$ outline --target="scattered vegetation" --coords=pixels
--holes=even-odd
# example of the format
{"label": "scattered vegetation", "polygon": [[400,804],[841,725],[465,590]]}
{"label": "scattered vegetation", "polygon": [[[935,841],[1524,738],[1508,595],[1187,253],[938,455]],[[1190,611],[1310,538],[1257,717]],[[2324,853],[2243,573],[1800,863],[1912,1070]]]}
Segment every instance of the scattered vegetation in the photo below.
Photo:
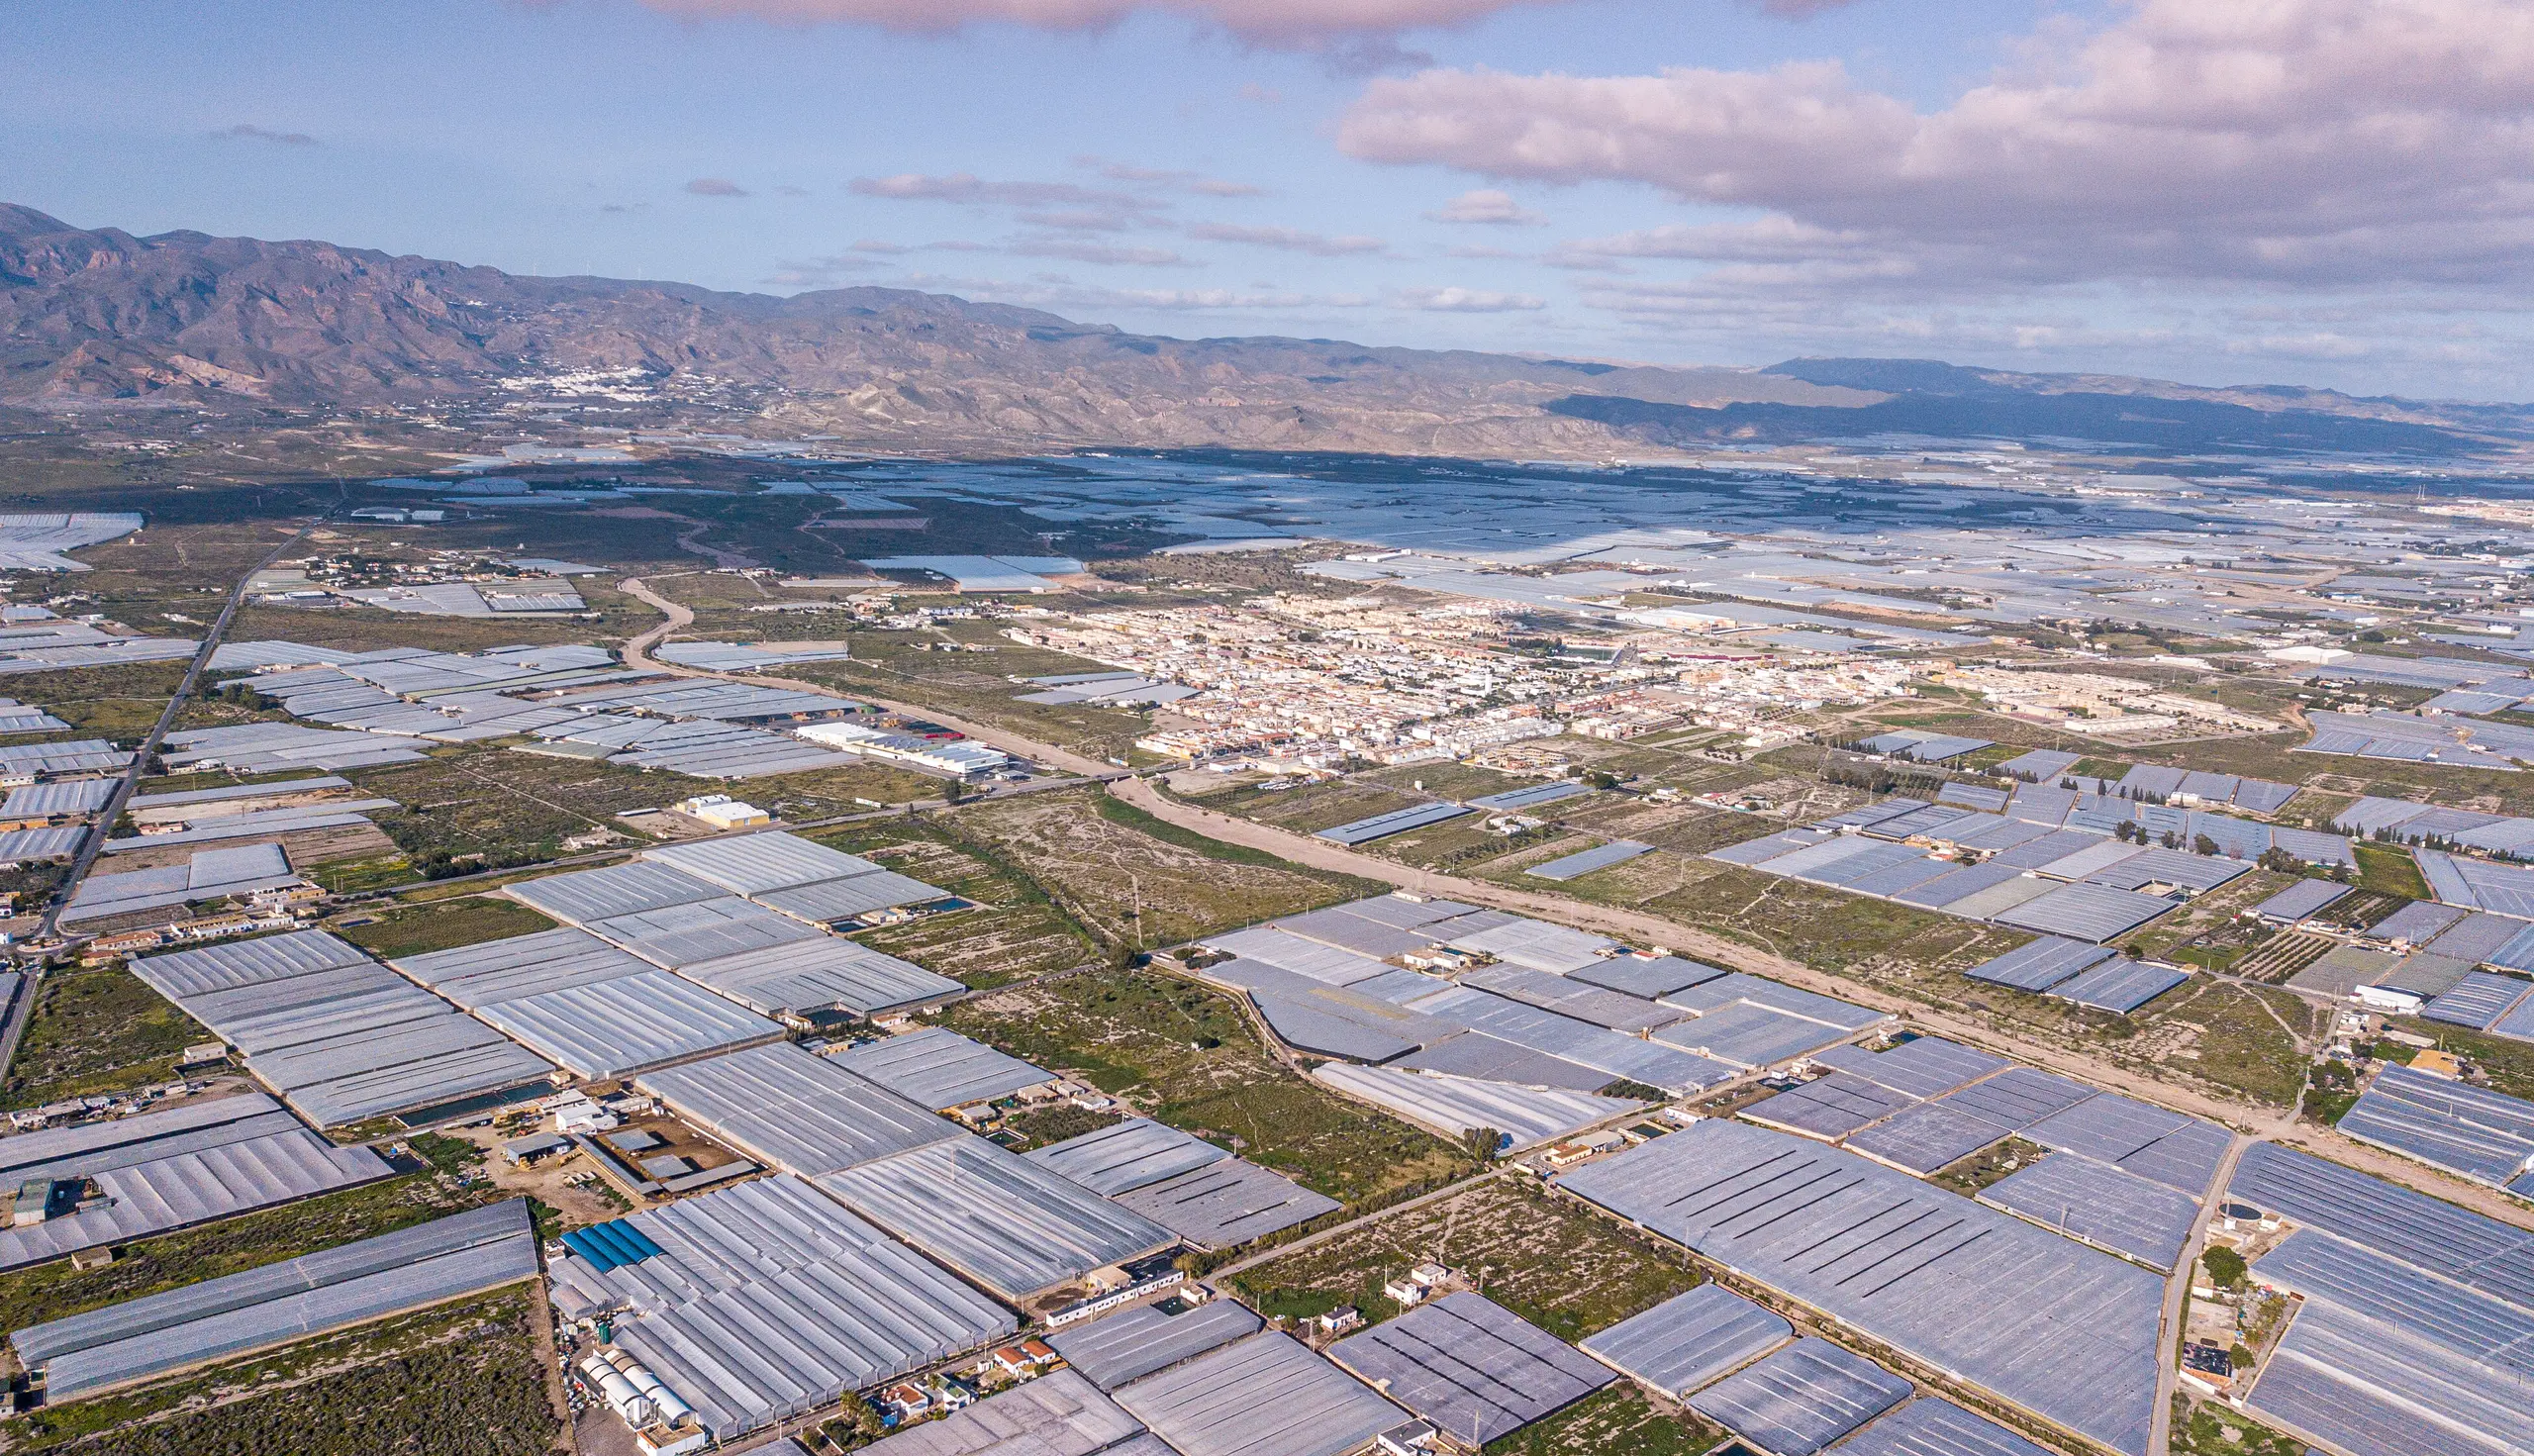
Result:
{"label": "scattered vegetation", "polygon": [[0,1275],[0,1326],[15,1328],[284,1260],[498,1201],[501,1194],[469,1171],[483,1155],[469,1144],[423,1133],[409,1143],[433,1165],[421,1171],[124,1246],[110,1265],[81,1272],[65,1259]]}
{"label": "scattered vegetation", "polygon": [[926,815],[869,821],[816,833],[810,837],[836,848],[861,855],[967,900],[982,909],[935,915],[855,933],[852,938],[973,987],[990,987],[1090,964],[1102,955],[1098,943],[1042,887],[986,843],[953,833],[941,819]]}
{"label": "scattered vegetation", "polygon": [[45,974],[38,985],[27,1024],[0,1091],[0,1108],[32,1107],[74,1097],[125,1092],[169,1080],[183,1047],[210,1037],[198,1024],[122,966],[66,967]]}
{"label": "scattered vegetation", "polygon": [[1224,848],[1194,834],[1155,835],[1146,825],[1157,822],[1092,789],[985,801],[945,816],[950,832],[983,842],[1056,899],[1077,920],[1110,945],[1157,950],[1201,935],[1383,891],[1368,881],[1293,866],[1262,852]]}
{"label": "scattered vegetation", "polygon": [[1674,1415],[1658,1410],[1633,1382],[1621,1381],[1560,1412],[1486,1445],[1486,1456],[1696,1456],[1714,1447],[1727,1434],[1684,1407]]}
{"label": "scattered vegetation", "polygon": [[957,1004],[944,1014],[943,1023],[1038,1065],[1074,1072],[1156,1119],[1222,1143],[1351,1206],[1383,1203],[1472,1170],[1460,1151],[1403,1123],[1354,1107],[1271,1059],[1239,1010],[1223,995],[1141,971],[1102,971],[1043,982]]}
{"label": "scattered vegetation", "polygon": [[537,1344],[537,1323],[546,1316],[536,1286],[514,1288],[320,1337],[131,1392],[38,1409],[25,1417],[23,1452],[109,1453],[115,1456],[541,1456],[565,1447]]}
{"label": "scattered vegetation", "polygon": [[2306,1456],[2306,1444],[2259,1424],[2214,1403],[2196,1401],[2177,1392],[2170,1433],[2169,1450],[2173,1456]]}
{"label": "scattered vegetation", "polygon": [[556,922],[521,904],[485,895],[470,895],[387,910],[374,922],[341,930],[342,936],[385,960],[534,933],[554,927]]}
{"label": "scattered vegetation", "polygon": [[1975,1195],[2019,1170],[2028,1167],[2045,1155],[2047,1149],[2018,1137],[2011,1137],[1939,1170],[1931,1181],[1966,1196]]}
{"label": "scattered vegetation", "polygon": [[1346,1235],[1244,1270],[1231,1280],[1264,1313],[1303,1318],[1352,1304],[1373,1323],[1397,1314],[1401,1308],[1382,1294],[1382,1284],[1428,1260],[1450,1267],[1475,1283],[1488,1297],[1564,1340],[1578,1340],[1699,1285],[1701,1277],[1682,1257],[1605,1217],[1505,1178],[1495,1178],[1414,1208],[1394,1211]]}

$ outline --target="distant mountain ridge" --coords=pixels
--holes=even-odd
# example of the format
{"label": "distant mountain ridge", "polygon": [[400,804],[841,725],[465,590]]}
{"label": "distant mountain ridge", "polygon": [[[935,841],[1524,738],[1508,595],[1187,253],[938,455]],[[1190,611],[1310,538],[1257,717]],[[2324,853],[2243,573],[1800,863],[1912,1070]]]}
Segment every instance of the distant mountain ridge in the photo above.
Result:
{"label": "distant mountain ridge", "polygon": [[327,243],[79,229],[26,207],[0,205],[0,405],[93,409],[255,403],[352,408],[496,394],[507,378],[620,369],[739,390],[774,430],[831,435],[885,448],[971,452],[1103,445],[1342,449],[1443,455],[1591,457],[1891,432],[1953,436],[2083,435],[2160,448],[2328,448],[2453,452],[2485,435],[2534,435],[2534,413],[2511,406],[2438,406],[2294,390],[2209,390],[2114,377],[2010,374],[1916,360],[1802,359],[1762,369],[1645,367],[1278,338],[1184,340],[1134,335],[1030,309],[869,286],[775,297],[653,281],[535,276]]}

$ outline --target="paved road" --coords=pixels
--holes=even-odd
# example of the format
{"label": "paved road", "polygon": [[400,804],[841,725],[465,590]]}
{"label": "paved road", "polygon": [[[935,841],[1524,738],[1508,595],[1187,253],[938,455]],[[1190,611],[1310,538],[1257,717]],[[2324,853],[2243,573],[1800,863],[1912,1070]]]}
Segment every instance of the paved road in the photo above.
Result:
{"label": "paved road", "polygon": [[1914,1026],[2266,1138],[2327,1154],[2337,1161],[2474,1210],[2516,1226],[2534,1229],[2534,1213],[2499,1194],[2389,1155],[2294,1117],[2219,1099],[2067,1049],[2025,1040],[1940,1007],[1915,1002],[1653,915],[1444,875],[1393,862],[1302,834],[1237,819],[1172,799],[1141,778],[1113,782],[1111,792],[1156,817],[1223,842],[1262,850],[1308,866],[1388,882],[1400,888],[1524,914],[1682,953],[1909,1018]]}
{"label": "paved road", "polygon": [[[892,711],[937,723],[1006,753],[1092,779],[1109,780],[1127,776],[1128,770],[1058,747],[1029,740],[1007,730],[956,717],[936,709],[875,697],[858,686],[848,690],[852,698]],[[670,675],[788,687],[804,691],[832,694],[840,691],[832,686],[756,674],[741,675],[712,672],[650,658],[648,649],[694,622],[693,611],[657,594],[640,578],[629,578],[618,583],[622,591],[665,614],[666,622],[627,643],[623,654],[627,665]]]}
{"label": "paved road", "polygon": [[2184,1334],[2184,1310],[2193,1271],[2206,1244],[2207,1230],[2244,1152],[2261,1139],[2239,1134],[2232,1139],[2203,1194],[2200,1207],[2178,1263],[2169,1278],[2160,1323],[2159,1351],[2166,1353],[2161,1362],[2149,1456],[2167,1456],[2173,1401],[2179,1385],[2180,1363],[2174,1355]]}
{"label": "paved road", "polygon": [[[327,518],[321,514],[281,541],[235,584],[166,706],[137,749],[133,762],[119,780],[106,806],[96,815],[94,831],[88,834],[41,926],[38,938],[49,938],[58,932],[60,917],[74,891],[91,872],[114,825],[196,687],[226,632],[253,576],[303,539]],[[31,968],[0,1032],[0,1076],[12,1062],[46,974],[40,963]]]}

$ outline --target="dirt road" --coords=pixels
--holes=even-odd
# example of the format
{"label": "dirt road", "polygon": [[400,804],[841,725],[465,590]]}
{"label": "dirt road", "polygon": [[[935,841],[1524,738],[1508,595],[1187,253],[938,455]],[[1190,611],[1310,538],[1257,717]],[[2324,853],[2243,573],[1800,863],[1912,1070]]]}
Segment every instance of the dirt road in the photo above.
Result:
{"label": "dirt road", "polygon": [[[1088,778],[1113,779],[1125,773],[1114,765],[926,707],[882,699],[856,688],[848,696],[887,710],[934,722],[1001,751]],[[622,652],[627,665],[668,675],[786,687],[802,691],[834,694],[840,691],[834,687],[761,674],[742,675],[713,672],[661,661],[649,656],[649,650],[669,635],[693,625],[693,611],[657,594],[640,578],[628,578],[618,583],[621,590],[662,613],[667,621],[628,642]]]}
{"label": "dirt road", "polygon": [[2257,1109],[2144,1076],[2108,1062],[2004,1034],[1977,1020],[1848,980],[1660,917],[1425,871],[1347,849],[1324,840],[1238,819],[1169,798],[1142,778],[1113,781],[1110,792],[1158,818],[1223,842],[1258,849],[1307,866],[1383,881],[1414,893],[1440,896],[1548,920],[1744,971],[1907,1018],[1914,1029],[1942,1035],[2288,1145],[2300,1147],[2521,1227],[2534,1228],[2534,1215],[2497,1193],[2402,1160],[2276,1111]]}

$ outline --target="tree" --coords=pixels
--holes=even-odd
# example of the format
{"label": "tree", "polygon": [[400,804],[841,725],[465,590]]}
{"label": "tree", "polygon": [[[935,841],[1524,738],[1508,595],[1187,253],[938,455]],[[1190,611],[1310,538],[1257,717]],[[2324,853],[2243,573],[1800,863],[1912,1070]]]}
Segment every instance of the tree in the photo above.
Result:
{"label": "tree", "polygon": [[2205,1250],[2201,1256],[2201,1262],[2215,1287],[2222,1289],[2233,1289],[2241,1286],[2247,1276],[2248,1266],[2242,1255],[2233,1249],[2222,1246],[2214,1246]]}
{"label": "tree", "polygon": [[2219,846],[2212,836],[2205,833],[2200,833],[2194,837],[2193,848],[2195,853],[2202,856],[2216,856],[2219,852]]}
{"label": "tree", "polygon": [[1508,1141],[1506,1135],[1494,1127],[1480,1126],[1468,1129],[1463,1138],[1464,1150],[1475,1160],[1483,1162],[1492,1160]]}

